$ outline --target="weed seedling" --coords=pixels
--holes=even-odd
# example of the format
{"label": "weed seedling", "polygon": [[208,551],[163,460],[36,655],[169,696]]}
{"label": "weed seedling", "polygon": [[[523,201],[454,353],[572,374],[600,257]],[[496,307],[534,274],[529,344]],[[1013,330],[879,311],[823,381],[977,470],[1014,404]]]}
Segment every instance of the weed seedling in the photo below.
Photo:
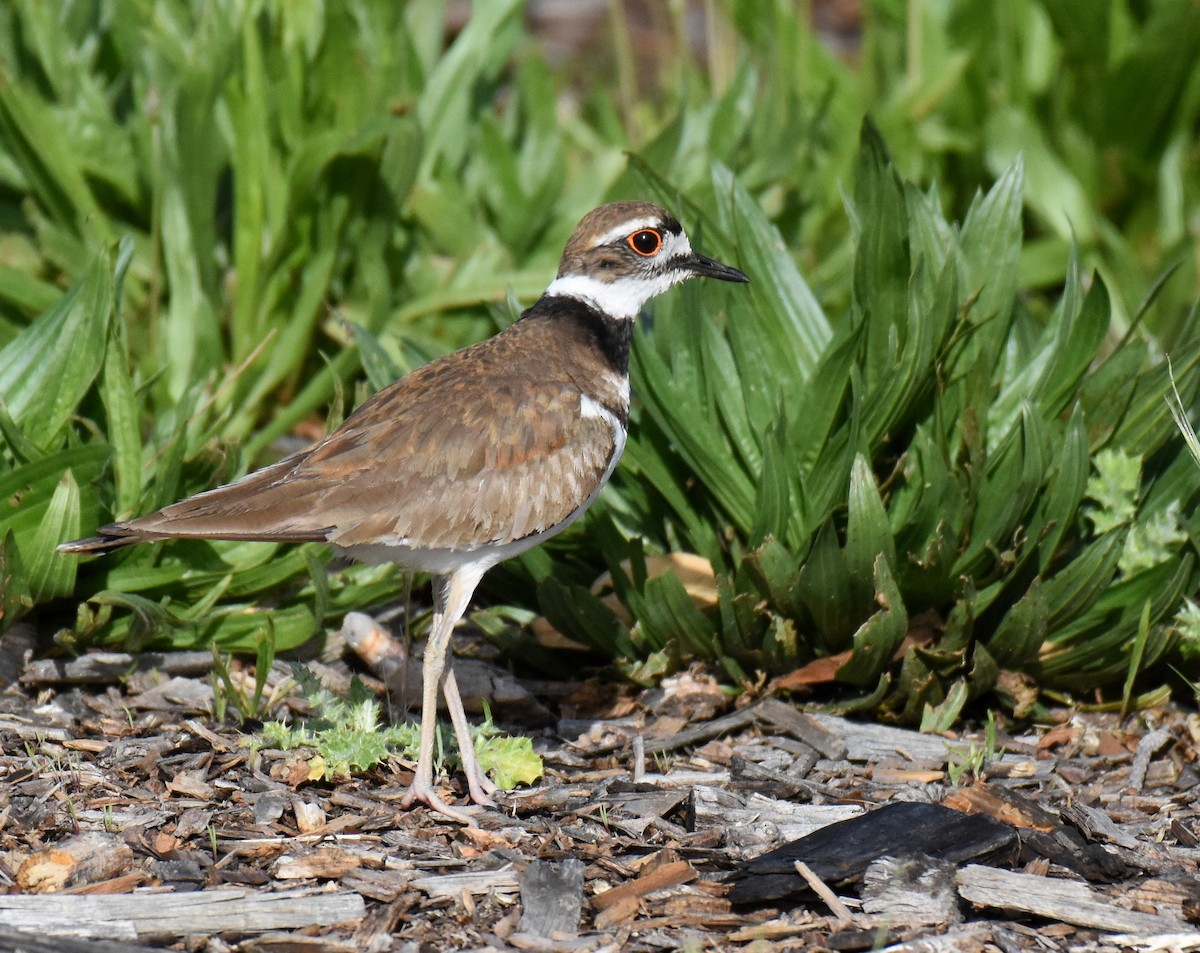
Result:
{"label": "weed seedling", "polygon": [[980,745],[973,741],[965,748],[958,746],[948,746],[951,756],[947,764],[947,774],[952,784],[958,787],[965,777],[974,782],[982,779],[986,766],[1005,754],[1004,749],[997,750],[995,713],[989,709],[985,726],[984,744]]}
{"label": "weed seedling", "polygon": [[[356,678],[352,680],[348,694],[344,698],[324,686],[303,666],[293,665],[293,677],[316,716],[296,726],[274,721],[264,723],[260,739],[252,743],[285,750],[303,747],[314,749],[316,754],[310,763],[310,776],[331,779],[369,770],[392,754],[411,759],[418,751],[419,729],[413,724],[381,726],[381,704]],[[520,783],[531,783],[542,774],[542,761],[533,750],[530,738],[505,736],[495,728],[485,705],[485,722],[472,730],[472,737],[479,764],[501,788],[511,788]],[[439,750],[454,750],[452,740],[438,732]]]}

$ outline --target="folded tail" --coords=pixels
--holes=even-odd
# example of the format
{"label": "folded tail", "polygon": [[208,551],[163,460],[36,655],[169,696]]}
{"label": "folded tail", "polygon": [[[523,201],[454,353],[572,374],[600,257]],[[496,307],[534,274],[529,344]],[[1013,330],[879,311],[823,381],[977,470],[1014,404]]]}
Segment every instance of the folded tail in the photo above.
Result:
{"label": "folded tail", "polygon": [[156,537],[131,533],[120,533],[114,525],[109,533],[110,527],[102,527],[97,535],[61,543],[57,547],[58,551],[64,553],[89,554],[102,554],[126,546],[163,537]]}

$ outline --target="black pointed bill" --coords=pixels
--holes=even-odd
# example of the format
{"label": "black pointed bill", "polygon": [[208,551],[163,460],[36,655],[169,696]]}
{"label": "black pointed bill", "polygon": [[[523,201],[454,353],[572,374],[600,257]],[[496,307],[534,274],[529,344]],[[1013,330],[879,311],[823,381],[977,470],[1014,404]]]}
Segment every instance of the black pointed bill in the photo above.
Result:
{"label": "black pointed bill", "polygon": [[715,278],[719,280],[746,283],[751,281],[742,271],[694,252],[678,261],[677,267],[695,276]]}

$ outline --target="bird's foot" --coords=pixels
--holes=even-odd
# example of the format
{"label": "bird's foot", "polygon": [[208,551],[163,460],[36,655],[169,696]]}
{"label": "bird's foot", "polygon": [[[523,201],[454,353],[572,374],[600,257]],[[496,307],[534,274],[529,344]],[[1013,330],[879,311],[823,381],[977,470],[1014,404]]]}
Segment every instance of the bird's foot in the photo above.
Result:
{"label": "bird's foot", "polygon": [[[464,811],[451,806],[438,795],[431,782],[416,778],[410,785],[400,803],[401,809],[407,809],[416,803],[422,803],[432,810],[467,826],[478,826],[474,817]],[[477,803],[486,803],[478,801],[472,790],[472,799]],[[489,805],[493,802],[485,801]]]}
{"label": "bird's foot", "polygon": [[496,803],[491,796],[499,790],[498,786],[493,782],[480,770],[474,778],[471,772],[466,772],[466,777],[470,799],[473,803],[487,807],[496,807]]}

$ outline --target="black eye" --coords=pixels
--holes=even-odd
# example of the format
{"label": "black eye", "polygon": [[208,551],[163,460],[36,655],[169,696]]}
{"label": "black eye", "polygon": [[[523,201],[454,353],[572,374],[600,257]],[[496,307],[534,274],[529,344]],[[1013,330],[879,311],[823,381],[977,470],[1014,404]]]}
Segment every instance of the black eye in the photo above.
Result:
{"label": "black eye", "polygon": [[630,247],[638,254],[645,257],[650,257],[655,255],[661,250],[663,241],[661,233],[655,229],[646,228],[638,230],[630,235],[627,240]]}

